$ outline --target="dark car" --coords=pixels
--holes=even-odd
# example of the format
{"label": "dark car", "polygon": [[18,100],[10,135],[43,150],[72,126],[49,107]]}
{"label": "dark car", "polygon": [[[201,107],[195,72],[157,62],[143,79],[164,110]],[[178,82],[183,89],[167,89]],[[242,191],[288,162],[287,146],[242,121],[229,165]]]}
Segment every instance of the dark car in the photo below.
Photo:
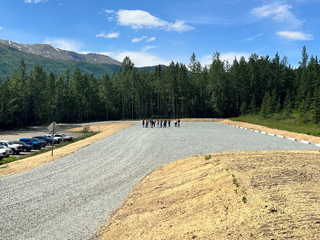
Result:
{"label": "dark car", "polygon": [[37,141],[33,140],[29,138],[22,138],[18,140],[25,143],[28,145],[32,146],[32,149],[36,150],[41,149],[41,143]]}
{"label": "dark car", "polygon": [[32,136],[31,140],[39,142],[41,145],[41,147],[45,147],[47,145],[47,141],[33,137]]}
{"label": "dark car", "polygon": [[[59,139],[55,138],[53,138],[54,142],[54,144],[59,144],[60,143]],[[43,135],[47,137],[52,141],[52,136],[50,135]]]}
{"label": "dark car", "polygon": [[22,146],[22,151],[25,152],[30,152],[32,150],[32,146],[25,143],[26,142],[17,141],[13,141],[13,143],[17,144],[21,144]]}
{"label": "dark car", "polygon": [[[33,138],[39,139],[47,142],[48,145],[51,145],[52,143],[52,138],[51,138],[47,136],[33,136]],[[57,144],[58,142],[55,138],[54,140],[54,144]]]}

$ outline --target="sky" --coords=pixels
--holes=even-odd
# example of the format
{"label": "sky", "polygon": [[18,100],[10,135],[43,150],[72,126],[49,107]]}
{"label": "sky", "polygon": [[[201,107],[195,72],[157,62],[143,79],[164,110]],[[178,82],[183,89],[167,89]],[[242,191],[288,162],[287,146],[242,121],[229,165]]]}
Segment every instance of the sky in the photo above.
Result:
{"label": "sky", "polygon": [[209,0],[164,0],[160,1],[124,0],[107,1],[95,0],[0,0],[0,39],[27,44],[49,44],[57,48],[83,53],[97,53],[107,55],[121,62],[127,55],[137,67],[163,64],[168,65],[172,61],[186,64],[190,64],[190,57],[194,53],[203,66],[211,63],[213,54],[219,51],[221,59],[226,60],[231,64],[235,58],[239,60],[242,55],[247,59],[253,53],[261,56],[273,58],[278,51],[281,59],[286,56],[291,66],[298,66],[304,45],[309,55],[319,56],[319,18],[320,0],[285,0],[279,1],[257,0],[227,0],[223,1]]}

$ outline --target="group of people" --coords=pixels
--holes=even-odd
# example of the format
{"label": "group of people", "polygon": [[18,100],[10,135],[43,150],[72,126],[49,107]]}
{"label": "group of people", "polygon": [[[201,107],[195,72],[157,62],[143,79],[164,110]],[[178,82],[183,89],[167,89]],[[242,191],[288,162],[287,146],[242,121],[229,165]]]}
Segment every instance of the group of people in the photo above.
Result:
{"label": "group of people", "polygon": [[[142,127],[144,128],[148,128],[149,125],[152,128],[157,126],[157,128],[162,128],[171,127],[171,122],[169,118],[168,122],[165,118],[164,120],[160,119],[160,122],[157,118],[157,120],[154,120],[150,118],[149,120],[145,119],[143,119],[142,123]],[[180,119],[176,120],[175,118],[174,122],[174,126],[176,127],[180,127]]]}

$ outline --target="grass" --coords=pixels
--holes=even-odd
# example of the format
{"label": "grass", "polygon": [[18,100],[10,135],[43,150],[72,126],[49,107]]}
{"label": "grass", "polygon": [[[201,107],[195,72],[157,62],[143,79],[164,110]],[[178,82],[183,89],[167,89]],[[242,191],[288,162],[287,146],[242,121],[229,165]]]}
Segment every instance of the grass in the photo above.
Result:
{"label": "grass", "polygon": [[[3,165],[12,162],[27,158],[41,154],[51,151],[53,151],[52,150],[51,146],[50,148],[41,149],[41,150],[34,152],[31,153],[17,158],[15,157],[4,158],[1,162],[0,160],[0,165]],[[74,139],[73,141],[69,142],[61,143],[58,145],[54,145],[54,149],[57,149],[68,145],[75,142],[85,139],[94,135],[98,133],[96,132],[91,132],[87,133]],[[3,166],[2,168],[4,168]]]}
{"label": "grass", "polygon": [[7,157],[9,158],[4,158],[0,161],[0,165],[6,164],[17,160],[16,159],[15,157]]}
{"label": "grass", "polygon": [[207,160],[211,159],[211,155],[206,155],[205,158],[205,160]]}
{"label": "grass", "polygon": [[231,118],[230,119],[230,120],[249,123],[254,124],[260,125],[280,130],[284,130],[292,132],[301,133],[314,136],[320,136],[320,126],[310,121],[306,123],[303,123],[303,121],[299,120],[300,118],[298,114],[294,113],[289,116],[285,118],[281,118],[277,117],[279,115],[274,115],[270,118],[264,119],[259,118],[259,116],[255,115],[250,115]]}
{"label": "grass", "polygon": [[245,197],[243,197],[242,200],[243,203],[247,203],[247,198]]}

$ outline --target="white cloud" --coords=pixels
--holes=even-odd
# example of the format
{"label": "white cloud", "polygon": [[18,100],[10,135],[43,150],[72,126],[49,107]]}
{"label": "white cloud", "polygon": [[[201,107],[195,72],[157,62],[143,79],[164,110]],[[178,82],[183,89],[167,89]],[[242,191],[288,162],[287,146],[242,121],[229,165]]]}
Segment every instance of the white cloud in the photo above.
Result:
{"label": "white cloud", "polygon": [[265,6],[255,8],[251,11],[252,15],[260,18],[264,18],[271,17],[274,21],[286,23],[288,26],[297,28],[301,27],[304,21],[297,19],[295,15],[289,10],[290,8],[291,10],[292,6],[287,4],[281,5],[277,3],[272,3],[274,4],[263,5]]}
{"label": "white cloud", "polygon": [[34,4],[41,2],[48,2],[48,0],[24,0],[25,3],[36,3]]}
{"label": "white cloud", "polygon": [[157,47],[155,46],[146,46],[142,48],[142,52],[145,52],[151,49],[153,49]]}
{"label": "white cloud", "polygon": [[312,34],[306,34],[302,32],[286,31],[280,31],[276,33],[281,37],[286,38],[292,40],[314,40],[314,38]]}
{"label": "white cloud", "polygon": [[148,51],[148,50],[156,48],[155,46],[145,46],[139,51],[128,51],[108,52],[102,52],[98,53],[101,54],[109,56],[121,62],[122,62],[125,57],[128,56],[135,65],[137,67],[142,67],[160,65],[158,64],[169,65],[171,61],[172,60],[167,60],[149,52]]}
{"label": "white cloud", "polygon": [[143,36],[140,38],[136,38],[132,39],[132,42],[138,42],[142,41],[142,40],[147,38],[147,36]]}
{"label": "white cloud", "polygon": [[101,52],[97,53],[103,55],[108,56],[112,55],[112,52]]}
{"label": "white cloud", "polygon": [[156,40],[156,38],[154,37],[152,37],[148,39],[147,38],[146,42],[151,42]]}
{"label": "white cloud", "polygon": [[263,35],[264,34],[258,34],[258,35],[245,39],[246,41],[250,41],[254,40],[254,39],[259,37]]}
{"label": "white cloud", "polygon": [[120,34],[119,32],[105,34],[107,33],[103,32],[100,34],[96,35],[96,37],[111,38],[118,38]]}
{"label": "white cloud", "polygon": [[[228,61],[231,66],[235,58],[239,61],[242,56],[246,58],[247,59],[249,58],[251,54],[250,53],[242,52],[228,52],[224,53],[220,53],[220,60]],[[204,55],[200,60],[200,61],[203,66],[206,65],[211,65],[212,61],[213,55]]]}
{"label": "white cloud", "polygon": [[187,25],[186,26],[185,21],[182,21],[178,20],[174,23],[168,23],[167,25],[167,29],[165,30],[170,31],[174,31],[182,33],[182,32],[186,32],[192,30],[196,29],[195,28]]}
{"label": "white cloud", "polygon": [[0,30],[4,29],[5,28],[0,26]]}
{"label": "white cloud", "polygon": [[102,10],[108,14],[114,14],[116,12],[113,10]]}
{"label": "white cloud", "polygon": [[169,65],[171,61],[163,59],[155,55],[148,53],[144,51],[138,52],[133,51],[133,52],[128,51],[125,51],[117,53],[112,53],[111,56],[113,58],[121,62],[122,62],[125,57],[128,56],[135,65],[137,67],[142,67],[159,65],[160,64]]}
{"label": "white cloud", "polygon": [[170,23],[152,15],[149,13],[145,11],[139,10],[119,10],[116,14],[117,20],[119,25],[124,26],[128,26],[136,30],[146,28],[165,29],[163,30],[170,31],[174,31],[182,33],[187,31],[194,30],[194,27],[189,26],[185,24],[185,21],[182,21],[178,20],[174,23]]}
{"label": "white cloud", "polygon": [[80,51],[82,47],[82,43],[77,41],[67,39],[57,38],[47,38],[44,42],[44,44],[49,44],[57,48],[70,51],[79,52],[81,52]]}

